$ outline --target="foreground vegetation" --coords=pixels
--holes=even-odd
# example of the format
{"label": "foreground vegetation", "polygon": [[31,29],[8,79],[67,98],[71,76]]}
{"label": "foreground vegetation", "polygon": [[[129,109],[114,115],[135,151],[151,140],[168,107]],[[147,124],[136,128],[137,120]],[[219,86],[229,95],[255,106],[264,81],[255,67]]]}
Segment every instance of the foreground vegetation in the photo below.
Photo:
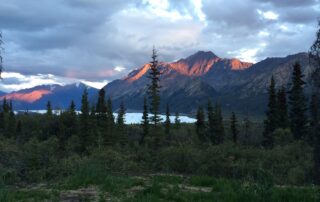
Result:
{"label": "foreground vegetation", "polygon": [[138,176],[127,176],[119,175],[103,172],[99,168],[88,165],[83,167],[73,175],[60,183],[49,185],[43,184],[37,187],[19,188],[14,188],[8,187],[4,189],[0,189],[0,201],[68,201],[140,201],[231,201],[288,201],[292,202],[311,201],[319,201],[320,197],[319,190],[313,186],[303,187],[274,186],[263,181],[259,182],[224,179],[205,176],[193,176],[171,175],[158,174]]}
{"label": "foreground vegetation", "polygon": [[[76,135],[71,137],[65,142],[65,146],[62,150],[58,136],[51,136],[45,140],[37,138],[36,131],[46,125],[43,121],[35,121],[41,118],[46,119],[46,115],[31,115],[25,114],[15,117],[19,120],[28,120],[32,123],[22,131],[34,131],[32,135],[20,142],[13,138],[0,138],[0,201],[58,201],[75,199],[82,201],[208,201],[320,201],[319,188],[313,185],[313,149],[306,141],[294,141],[289,130],[277,130],[274,149],[266,149],[260,146],[263,136],[253,134],[260,134],[263,129],[263,124],[251,122],[249,133],[249,139],[243,123],[239,123],[239,139],[237,144],[233,143],[231,130],[226,130],[225,142],[219,145],[205,144],[200,143],[193,124],[180,124],[178,128],[173,125],[170,131],[170,142],[164,134],[165,128],[160,127],[156,133],[150,128],[150,136],[146,137],[144,146],[139,144],[140,135],[144,130],[138,125],[129,125],[125,127],[126,138],[113,145],[107,145],[96,143],[85,153],[79,152],[81,144]],[[154,147],[155,140],[154,135],[160,135],[158,147]],[[52,116],[53,120],[59,120],[59,116]],[[230,123],[226,122],[224,126],[229,127]]]}

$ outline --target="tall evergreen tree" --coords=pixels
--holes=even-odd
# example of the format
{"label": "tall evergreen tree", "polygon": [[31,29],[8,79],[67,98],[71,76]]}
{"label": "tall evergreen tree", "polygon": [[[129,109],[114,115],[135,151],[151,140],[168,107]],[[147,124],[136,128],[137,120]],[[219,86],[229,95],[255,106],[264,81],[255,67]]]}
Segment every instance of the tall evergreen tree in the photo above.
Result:
{"label": "tall evergreen tree", "polygon": [[[69,139],[72,135],[78,135],[78,127],[76,111],[76,107],[74,101],[72,100],[69,106],[68,110],[60,114],[59,119],[58,128],[59,131],[57,136],[58,136],[60,148],[61,151],[64,152],[66,147],[66,144]],[[80,136],[80,140],[81,142],[81,138]]]}
{"label": "tall evergreen tree", "polygon": [[263,138],[264,136],[263,145],[266,147],[273,147],[274,142],[273,133],[277,127],[278,116],[277,115],[277,98],[275,86],[275,81],[273,75],[271,78],[270,85],[268,89],[268,97],[269,95],[268,103],[268,107],[266,113],[267,118],[264,122],[264,127]]}
{"label": "tall evergreen tree", "polygon": [[303,79],[304,76],[301,71],[301,67],[299,63],[295,63],[293,67],[292,82],[292,84],[289,92],[290,116],[290,121],[291,129],[295,139],[300,139],[304,137],[307,133],[307,120],[306,113],[307,109],[306,104],[306,99],[304,95],[303,88],[304,84],[305,86],[305,82]]}
{"label": "tall evergreen tree", "polygon": [[105,144],[110,145],[112,145],[119,140],[119,138],[115,132],[114,130],[115,128],[115,119],[113,113],[112,101],[110,97],[107,100],[106,114],[107,122],[106,128],[107,136],[105,136]]}
{"label": "tall evergreen tree", "polygon": [[313,69],[312,76],[311,74],[312,78],[313,89],[314,93],[320,94],[320,19],[318,22],[318,30],[316,34],[316,38],[310,49],[309,54],[309,58],[310,64]]}
{"label": "tall evergreen tree", "polygon": [[76,106],[73,100],[72,100],[70,104],[68,112],[73,116],[76,116]]}
{"label": "tall evergreen tree", "polygon": [[76,106],[73,100],[72,100],[70,104],[70,106],[68,112],[69,121],[68,122],[68,131],[69,135],[68,139],[71,135],[76,135],[78,132],[77,115],[76,110]]}
{"label": "tall evergreen tree", "polygon": [[94,105],[92,105],[90,111],[89,115],[90,115],[91,118],[94,118],[96,115],[96,109]]}
{"label": "tall evergreen tree", "polygon": [[5,115],[2,109],[0,109],[0,136],[3,131],[4,133],[5,125]]}
{"label": "tall evergreen tree", "polygon": [[103,87],[102,89],[100,89],[98,96],[98,101],[96,107],[96,112],[100,117],[105,116],[107,112],[107,108],[105,98],[105,91]]}
{"label": "tall evergreen tree", "polygon": [[96,145],[101,146],[102,144],[102,136],[99,130],[98,129],[98,122],[96,114],[96,109],[95,105],[92,105],[89,114],[89,120],[88,125],[89,127],[88,132],[88,136],[90,140],[88,142],[89,145],[93,145],[96,146]]}
{"label": "tall evergreen tree", "polygon": [[48,101],[46,106],[47,108],[46,116],[47,115],[49,117],[51,117],[53,113],[52,112],[51,102],[49,101]]}
{"label": "tall evergreen tree", "polygon": [[113,128],[115,124],[115,119],[113,113],[112,101],[110,97],[109,97],[107,101],[106,113],[108,121],[108,125],[110,128],[110,130],[112,126]]}
{"label": "tall evergreen tree", "polygon": [[238,133],[239,135],[238,122],[236,116],[234,112],[232,112],[231,119],[230,118],[231,125],[230,127],[233,141],[235,143],[239,142],[238,141]]}
{"label": "tall evergreen tree", "polygon": [[7,124],[6,121],[7,118],[6,118],[9,111],[9,107],[7,102],[6,97],[4,97],[0,112],[0,129],[3,133],[5,131],[6,125]]}
{"label": "tall evergreen tree", "polygon": [[118,112],[117,121],[117,136],[119,141],[121,145],[125,145],[127,142],[126,134],[125,119],[125,110],[126,110],[123,102],[121,102],[120,105]]}
{"label": "tall evergreen tree", "polygon": [[2,104],[3,111],[5,114],[9,113],[10,109],[10,107],[7,101],[6,97],[4,97],[3,102],[3,106]]}
{"label": "tall evergreen tree", "polygon": [[217,123],[215,115],[213,111],[213,108],[211,100],[209,100],[207,106],[207,113],[208,121],[207,136],[214,145],[216,141],[216,125]]}
{"label": "tall evergreen tree", "polygon": [[205,133],[206,129],[205,116],[204,111],[202,106],[199,106],[197,111],[196,118],[196,122],[195,124],[196,128],[196,132],[200,141],[201,143],[202,141],[202,143],[206,141],[206,137]]}
{"label": "tall evergreen tree", "polygon": [[21,120],[18,120],[16,128],[16,142],[19,144],[23,144],[25,140],[23,133],[22,127],[22,123]]}
{"label": "tall evergreen tree", "polygon": [[126,110],[123,102],[121,102],[120,107],[118,113],[117,119],[117,123],[119,127],[119,128],[123,128],[125,123],[125,112]]}
{"label": "tall evergreen tree", "polygon": [[107,114],[107,107],[105,99],[105,91],[103,87],[99,92],[98,95],[98,100],[96,106],[96,112],[97,124],[97,128],[99,135],[98,140],[99,138],[99,143],[107,144],[110,143],[110,134],[109,136],[110,128],[108,127],[109,125],[109,120]]}
{"label": "tall evergreen tree", "polygon": [[319,135],[320,128],[320,124],[318,121],[318,123],[315,127],[316,134],[315,132],[314,137],[314,141],[315,139],[314,146],[314,151],[313,155],[314,161],[315,178],[315,184],[320,185],[320,133]]}
{"label": "tall evergreen tree", "polygon": [[159,83],[160,81],[160,72],[158,68],[157,52],[156,51],[154,47],[153,49],[152,56],[152,60],[150,63],[150,73],[148,78],[152,81],[148,87],[148,92],[150,100],[150,111],[152,115],[150,118],[151,121],[155,127],[156,127],[161,120],[159,109],[160,103],[160,94],[159,96],[160,88],[161,88]]}
{"label": "tall evergreen tree", "polygon": [[[87,147],[88,145],[92,145],[93,137],[90,138],[90,131],[89,133],[90,127],[90,121],[89,108],[88,93],[87,88],[85,88],[81,99],[81,112],[79,116],[80,122],[80,132],[79,136],[80,142],[80,152],[82,153],[87,151]],[[95,118],[95,116],[92,117]],[[93,109],[94,111],[94,106]]]}
{"label": "tall evergreen tree", "polygon": [[310,143],[313,144],[318,131],[317,130],[317,124],[318,124],[320,119],[319,118],[319,101],[318,97],[316,93],[315,93],[311,95],[310,111],[310,115],[311,119],[310,120],[311,132],[309,138],[308,138]]}
{"label": "tall evergreen tree", "polygon": [[165,133],[168,139],[170,136],[171,123],[170,118],[170,111],[169,104],[167,104],[166,107],[166,113],[165,128]]}
{"label": "tall evergreen tree", "polygon": [[316,39],[310,49],[309,54],[310,63],[313,68],[312,78],[313,94],[317,95],[313,98],[312,115],[313,122],[312,125],[312,131],[314,131],[313,136],[314,144],[314,166],[315,174],[314,178],[315,180],[315,184],[320,185],[320,131],[319,110],[320,88],[320,19],[318,22],[318,30],[316,34]]}
{"label": "tall evergreen tree", "polygon": [[250,140],[251,132],[250,133],[251,129],[251,122],[249,118],[249,116],[247,113],[243,121],[244,129],[244,142],[247,146],[248,145],[250,141],[248,140]]}
{"label": "tall evergreen tree", "polygon": [[215,123],[214,136],[214,144],[219,144],[223,143],[225,134],[223,120],[222,112],[221,107],[217,102],[214,108],[214,117]]}
{"label": "tall evergreen tree", "polygon": [[141,125],[142,125],[143,131],[141,135],[140,144],[144,144],[145,138],[146,137],[149,135],[149,123],[148,110],[148,106],[147,99],[145,96],[144,98],[143,113]]}
{"label": "tall evergreen tree", "polygon": [[1,75],[2,75],[3,67],[3,55],[2,54],[4,50],[3,45],[2,31],[1,33],[0,31],[0,80],[2,78]]}
{"label": "tall evergreen tree", "polygon": [[[89,113],[89,108],[88,93],[86,88],[85,87],[81,100],[81,111],[80,115],[81,125],[88,125]],[[83,130],[83,132],[87,132],[87,130]],[[85,128],[83,129],[87,129],[89,128]]]}
{"label": "tall evergreen tree", "polygon": [[6,136],[10,138],[11,137],[15,137],[16,133],[15,135],[16,124],[16,120],[13,108],[12,101],[10,101],[8,105],[9,111],[6,128],[5,131],[6,129]]}
{"label": "tall evergreen tree", "polygon": [[181,122],[179,112],[176,112],[175,115],[175,128],[178,129],[180,128]]}
{"label": "tall evergreen tree", "polygon": [[277,98],[277,126],[280,128],[288,128],[289,126],[288,110],[286,94],[286,91],[284,87],[282,87],[279,91],[278,89]]}

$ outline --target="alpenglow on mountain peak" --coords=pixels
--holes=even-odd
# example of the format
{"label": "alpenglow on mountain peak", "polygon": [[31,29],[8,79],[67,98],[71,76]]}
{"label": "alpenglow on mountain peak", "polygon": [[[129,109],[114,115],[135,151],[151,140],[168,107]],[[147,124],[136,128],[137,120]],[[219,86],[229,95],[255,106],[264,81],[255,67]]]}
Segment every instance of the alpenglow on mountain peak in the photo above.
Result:
{"label": "alpenglow on mountain peak", "polygon": [[[171,74],[189,76],[202,76],[206,74],[211,70],[220,69],[235,71],[247,69],[253,65],[252,63],[243,62],[238,59],[231,59],[221,58],[216,55],[210,51],[199,51],[194,54],[187,57],[174,62],[159,62],[160,67],[163,71],[164,74]],[[139,79],[144,76],[148,71],[151,66],[147,63],[140,68],[133,71],[128,75],[125,79],[131,82],[133,82]]]}

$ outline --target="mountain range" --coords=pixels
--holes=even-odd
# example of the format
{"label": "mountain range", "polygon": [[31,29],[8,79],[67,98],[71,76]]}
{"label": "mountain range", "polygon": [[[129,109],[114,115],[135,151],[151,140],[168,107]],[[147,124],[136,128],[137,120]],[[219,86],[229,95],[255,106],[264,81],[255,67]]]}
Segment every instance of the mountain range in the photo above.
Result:
{"label": "mountain range", "polygon": [[81,103],[81,98],[85,88],[87,88],[89,98],[92,103],[95,102],[96,97],[98,89],[93,88],[86,85],[82,83],[76,83],[74,84],[66,85],[64,86],[56,84],[50,85],[44,85],[36,86],[32,88],[16,91],[1,95],[0,93],[0,99],[6,98],[8,100],[12,100],[13,104],[15,110],[38,110],[45,109],[48,101],[50,101],[53,109],[67,109],[70,105],[72,99],[79,110]]}
{"label": "mountain range", "polygon": [[[283,57],[267,58],[255,64],[241,61],[235,58],[231,59],[221,58],[209,51],[200,51],[188,57],[172,62],[159,62],[159,68],[161,75],[160,80],[161,110],[164,111],[166,103],[169,104],[173,112],[177,111],[181,113],[194,113],[196,109],[199,105],[206,105],[209,99],[213,102],[219,102],[225,112],[235,111],[242,114],[249,113],[257,115],[263,114],[267,103],[267,89],[272,75],[274,76],[278,87],[290,85],[290,80],[293,63],[300,62],[303,71],[306,76],[305,79],[308,80],[310,70],[307,53],[300,53]],[[44,109],[46,105],[47,101],[51,101],[54,108],[67,108],[73,99],[77,106],[80,107],[81,96],[85,88],[88,88],[89,96],[92,103],[96,100],[98,89],[91,88],[81,83],[63,86],[57,85],[36,86],[36,87],[6,94],[0,94],[0,99],[5,97],[13,100],[15,109]],[[112,98],[114,109],[117,109],[120,103],[124,102],[128,111],[133,112],[138,112],[142,110],[143,99],[146,95],[146,89],[149,82],[148,76],[150,67],[150,64],[147,64],[135,69],[126,76],[108,83],[104,88],[107,96]]]}
{"label": "mountain range", "polygon": [[[242,114],[249,113],[261,115],[265,111],[267,98],[267,89],[272,75],[274,75],[278,87],[284,86],[288,87],[292,71],[292,67],[295,62],[300,62],[307,79],[309,74],[310,69],[308,63],[308,57],[307,53],[300,53],[286,57],[268,58],[255,64],[244,62],[237,59],[229,59],[221,58],[210,52],[200,51],[188,57],[171,63],[161,62],[159,67],[161,72],[160,84],[162,87],[160,92],[161,96],[161,109],[164,110],[167,103],[171,106],[172,110],[188,113],[193,113],[199,105],[205,106],[209,99],[220,104],[225,111],[235,111]],[[108,95],[112,97],[116,106],[123,101],[127,107],[132,110],[141,110],[141,106],[144,98],[148,82],[148,72],[151,65],[147,64],[129,73],[125,78],[111,82],[104,87]]]}

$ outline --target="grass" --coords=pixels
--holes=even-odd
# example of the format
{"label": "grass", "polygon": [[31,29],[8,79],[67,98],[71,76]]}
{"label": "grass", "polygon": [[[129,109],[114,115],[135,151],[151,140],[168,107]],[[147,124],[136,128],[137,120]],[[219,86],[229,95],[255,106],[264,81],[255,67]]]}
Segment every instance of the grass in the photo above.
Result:
{"label": "grass", "polygon": [[59,197],[58,192],[54,191],[34,190],[20,190],[12,189],[0,188],[0,201],[3,202],[17,202],[15,201],[24,202],[30,201],[39,202],[48,200],[53,201],[59,201]]}
{"label": "grass", "polygon": [[100,167],[88,166],[78,170],[73,176],[71,176],[48,191],[44,190],[24,189],[18,190],[1,188],[0,191],[0,201],[43,201],[47,200],[52,201],[59,201],[60,193],[66,190],[75,190],[92,186],[97,187],[98,191],[99,201],[105,201],[107,196],[110,201],[141,202],[174,201],[180,202],[191,202],[195,201],[206,202],[213,201],[242,202],[260,201],[293,202],[315,202],[320,201],[320,192],[319,188],[311,186],[307,187],[275,186],[267,186],[247,181],[222,179],[205,176],[195,176],[159,175],[152,175],[139,177],[112,175],[106,172],[101,172]]}

